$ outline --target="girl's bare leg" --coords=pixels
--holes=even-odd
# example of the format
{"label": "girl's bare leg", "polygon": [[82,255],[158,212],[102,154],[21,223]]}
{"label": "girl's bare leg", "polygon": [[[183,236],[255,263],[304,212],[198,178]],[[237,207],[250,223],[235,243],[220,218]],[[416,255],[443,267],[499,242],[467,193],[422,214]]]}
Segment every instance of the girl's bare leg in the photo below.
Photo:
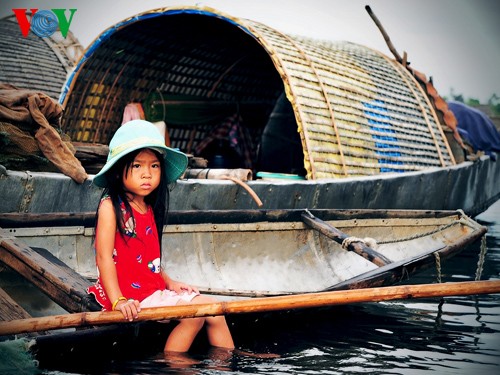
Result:
{"label": "girl's bare leg", "polygon": [[[205,320],[208,339],[209,342],[212,346],[229,349],[234,349],[234,343],[225,318],[224,316],[214,316],[212,317],[206,317]],[[195,297],[191,302],[195,304],[212,303],[217,300],[207,296],[202,295]]]}
{"label": "girl's bare leg", "polygon": [[209,343],[213,346],[217,347],[230,349],[234,349],[235,346],[224,316],[217,316],[213,317],[206,317],[206,327]]}
{"label": "girl's bare leg", "polygon": [[169,336],[167,340],[164,348],[164,352],[187,352],[191,346],[196,336],[203,326],[206,318],[191,318],[180,320],[178,325],[173,329]]}
{"label": "girl's bare leg", "polygon": [[[213,346],[229,349],[234,349],[234,343],[224,316],[214,316],[216,317],[182,319],[177,326],[173,329],[166,342],[164,352],[185,352],[189,350],[196,336],[206,322],[207,335],[209,343]],[[201,295],[196,297],[192,301],[193,304],[213,303],[215,300],[210,297]],[[181,301],[177,305],[183,305],[188,303]]]}

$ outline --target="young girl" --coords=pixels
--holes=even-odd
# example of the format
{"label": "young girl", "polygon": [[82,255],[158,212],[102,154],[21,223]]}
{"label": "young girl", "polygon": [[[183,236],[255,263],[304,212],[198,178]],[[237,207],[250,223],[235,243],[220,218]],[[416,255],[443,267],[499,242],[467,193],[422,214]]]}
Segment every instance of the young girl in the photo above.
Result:
{"label": "young girl", "polygon": [[[154,125],[144,120],[133,120],[123,125],[117,130],[110,143],[108,159],[104,167],[94,178],[94,184],[104,189],[96,215],[95,248],[99,277],[95,285],[87,289],[106,310],[120,310],[126,320],[133,321],[144,307],[154,307],[214,302],[211,297],[200,295],[196,288],[170,278],[166,272],[161,269],[161,246],[162,230],[168,206],[168,184],[173,182],[182,175],[187,165],[187,157],[182,153],[165,146],[164,139]],[[182,319],[170,334],[164,348],[165,352],[187,352],[198,333],[205,324],[210,344],[217,347],[233,349],[234,344],[224,316]]]}

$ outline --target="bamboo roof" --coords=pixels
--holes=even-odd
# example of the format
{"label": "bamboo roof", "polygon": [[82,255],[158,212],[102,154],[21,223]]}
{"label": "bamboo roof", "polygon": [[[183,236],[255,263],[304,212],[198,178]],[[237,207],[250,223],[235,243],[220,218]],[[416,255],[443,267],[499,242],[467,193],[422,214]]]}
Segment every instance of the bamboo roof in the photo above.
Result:
{"label": "bamboo roof", "polygon": [[27,37],[23,37],[15,16],[8,16],[0,20],[0,62],[0,82],[11,84],[19,88],[41,91],[54,99],[58,99],[67,76],[82,54],[84,49],[70,31],[65,39],[58,30],[49,37],[40,37],[31,31]]}
{"label": "bamboo roof", "polygon": [[[308,179],[337,178],[412,171],[454,165],[455,161],[435,111],[426,94],[410,72],[396,61],[375,50],[349,42],[325,42],[287,35],[259,22],[237,18],[207,7],[169,7],[146,12],[124,20],[103,32],[87,49],[64,87],[60,100],[64,107],[63,129],[77,141],[107,143],[121,122],[123,110],[128,102],[135,101],[149,105],[151,100],[166,97],[195,99],[197,103],[235,103],[239,105],[257,105],[267,107],[267,117],[283,91],[291,105],[302,145],[304,164]],[[254,134],[260,134],[266,122],[255,117],[249,122]],[[187,134],[177,145],[171,134],[173,145],[185,151]],[[259,111],[248,111],[254,115]]]}

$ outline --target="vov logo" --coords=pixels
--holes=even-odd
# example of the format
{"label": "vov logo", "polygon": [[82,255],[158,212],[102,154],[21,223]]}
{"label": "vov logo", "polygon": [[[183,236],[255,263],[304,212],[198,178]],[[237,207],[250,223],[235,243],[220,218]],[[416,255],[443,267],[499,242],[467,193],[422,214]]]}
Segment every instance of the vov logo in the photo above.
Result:
{"label": "vov logo", "polygon": [[59,28],[63,37],[66,38],[74,15],[77,9],[69,9],[69,16],[66,18],[66,13],[67,9],[62,9],[40,10],[32,8],[31,13],[30,20],[28,20],[27,9],[25,8],[20,8],[16,9],[12,9],[16,17],[22,33],[23,37],[27,37],[30,30],[40,37],[47,37],[52,35]]}

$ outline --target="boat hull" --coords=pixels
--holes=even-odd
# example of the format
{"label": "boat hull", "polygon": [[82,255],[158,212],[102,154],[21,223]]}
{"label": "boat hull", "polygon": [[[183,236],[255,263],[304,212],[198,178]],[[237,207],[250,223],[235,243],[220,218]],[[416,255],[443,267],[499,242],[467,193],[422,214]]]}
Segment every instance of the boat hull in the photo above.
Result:
{"label": "boat hull", "polygon": [[[202,292],[216,295],[218,299],[233,300],[262,296],[301,294],[307,298],[312,292],[342,289],[355,289],[389,285],[407,281],[411,275],[425,268],[442,264],[447,258],[457,254],[485,234],[486,229],[459,211],[388,210],[214,210],[210,211],[174,211],[169,214],[169,224],[164,228],[163,245],[163,266],[172,277],[197,286]],[[82,368],[81,359],[96,354],[92,364],[88,363],[89,369],[106,364],[110,357],[127,358],[161,352],[166,338],[174,325],[155,322],[145,322],[96,328],[42,335],[34,338],[31,350],[43,368],[66,369]],[[1,215],[2,248],[14,241],[24,253],[32,247],[43,247],[76,271],[89,277],[96,277],[92,244],[92,229],[94,213],[12,214]],[[388,260],[387,264],[380,266],[311,226],[304,218],[306,214],[341,232],[354,243],[370,243],[371,248]],[[252,326],[263,319],[250,309],[243,317],[239,314],[228,316],[228,322],[240,340],[242,335],[238,328]],[[284,304],[272,309],[270,322],[280,321],[291,316],[287,311],[295,308],[292,304]],[[48,269],[43,268],[39,277],[45,277]],[[205,345],[207,341],[197,340],[198,345]],[[102,356],[95,353],[107,353]]]}
{"label": "boat hull", "polygon": [[[457,253],[467,245],[485,234],[486,229],[459,211],[359,210],[307,210],[327,225],[336,229],[355,242],[368,238],[377,243],[375,253],[388,260],[388,264],[378,264],[309,226],[303,217],[305,210],[237,210],[227,211],[215,210],[211,211],[172,211],[169,216],[169,223],[164,227],[162,265],[170,276],[196,286],[206,293],[226,295],[230,297],[281,295],[387,285],[407,279],[411,274],[434,264],[437,256],[444,259]],[[38,215],[30,214],[5,214],[0,220],[0,224],[9,234],[30,247],[47,249],[60,260],[80,274],[90,279],[97,278],[94,252],[92,246],[94,213],[81,214]]]}
{"label": "boat hull", "polygon": [[[430,169],[425,171],[355,178],[296,181],[258,180],[248,182],[248,186],[256,193],[263,203],[263,209],[367,209],[450,210],[461,209],[471,216],[479,214],[500,198],[500,163],[491,160],[488,156],[474,162],[467,162],[451,167]],[[0,189],[3,198],[0,203],[0,213],[21,212],[43,213],[50,212],[81,212],[94,211],[101,195],[101,189],[94,186],[90,180],[80,185],[62,174],[37,172],[19,172],[8,170],[0,178]],[[257,205],[248,192],[240,186],[230,181],[220,180],[187,179],[178,181],[170,193],[170,210],[210,210],[255,209]]]}

